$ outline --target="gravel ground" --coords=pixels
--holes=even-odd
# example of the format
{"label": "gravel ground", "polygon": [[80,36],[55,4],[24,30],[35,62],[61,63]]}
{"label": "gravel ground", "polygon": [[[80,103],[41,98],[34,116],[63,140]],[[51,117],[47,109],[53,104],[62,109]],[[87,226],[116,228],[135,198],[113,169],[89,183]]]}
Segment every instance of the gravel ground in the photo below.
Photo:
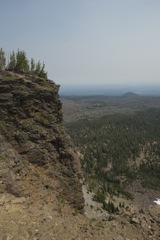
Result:
{"label": "gravel ground", "polygon": [[157,204],[153,202],[157,199],[155,198],[160,198],[160,191],[158,190],[151,189],[142,187],[140,181],[134,181],[132,185],[127,188],[128,191],[134,196],[134,200],[133,204],[138,210],[143,209],[147,209],[153,206],[157,205]]}
{"label": "gravel ground", "polygon": [[85,201],[85,215],[90,219],[99,219],[97,220],[105,219],[107,220],[109,216],[109,214],[104,211],[103,212],[102,206],[101,204],[95,201],[93,201],[93,198],[94,194],[88,191],[86,186],[84,184],[82,187],[83,194]]}

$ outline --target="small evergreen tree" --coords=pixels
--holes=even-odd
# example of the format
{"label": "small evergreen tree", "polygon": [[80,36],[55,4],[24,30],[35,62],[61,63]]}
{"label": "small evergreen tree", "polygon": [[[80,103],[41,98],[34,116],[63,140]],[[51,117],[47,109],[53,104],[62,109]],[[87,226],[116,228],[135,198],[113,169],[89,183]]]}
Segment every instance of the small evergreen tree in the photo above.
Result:
{"label": "small evergreen tree", "polygon": [[5,68],[6,64],[6,60],[5,53],[1,47],[0,49],[0,71],[3,71]]}
{"label": "small evergreen tree", "polygon": [[44,71],[45,66],[44,62],[42,66],[42,67],[38,76],[43,78],[47,79],[47,72]]}
{"label": "small evergreen tree", "polygon": [[26,53],[23,51],[18,50],[18,52],[16,54],[16,62],[15,71],[18,72],[22,72],[27,73],[29,70],[29,65],[28,60],[26,56]]}
{"label": "small evergreen tree", "polygon": [[34,60],[35,59],[31,58],[31,65],[30,70],[32,74],[34,74],[36,65]]}
{"label": "small evergreen tree", "polygon": [[16,62],[15,52],[13,50],[12,53],[10,55],[10,60],[8,66],[8,70],[10,71],[14,71],[15,70]]}
{"label": "small evergreen tree", "polygon": [[41,71],[41,64],[39,60],[37,64],[36,63],[35,73],[38,77]]}

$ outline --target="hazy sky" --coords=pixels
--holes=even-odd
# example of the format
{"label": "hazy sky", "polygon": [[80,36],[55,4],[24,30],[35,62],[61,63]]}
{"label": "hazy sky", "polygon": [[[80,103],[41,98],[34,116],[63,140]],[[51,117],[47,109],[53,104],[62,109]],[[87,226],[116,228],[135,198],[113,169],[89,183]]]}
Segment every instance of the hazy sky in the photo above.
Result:
{"label": "hazy sky", "polygon": [[26,0],[0,0],[0,46],[9,54],[10,51],[19,49],[26,51],[28,58],[33,57],[36,61],[40,60],[45,62],[49,77],[59,84],[108,84],[139,84],[160,83],[160,0]]}

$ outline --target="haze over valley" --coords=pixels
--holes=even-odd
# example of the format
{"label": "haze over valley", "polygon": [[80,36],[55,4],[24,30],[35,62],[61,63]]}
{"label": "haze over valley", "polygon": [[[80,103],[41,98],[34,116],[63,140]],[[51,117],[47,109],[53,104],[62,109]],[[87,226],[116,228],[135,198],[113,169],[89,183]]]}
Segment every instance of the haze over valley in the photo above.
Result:
{"label": "haze over valley", "polygon": [[98,96],[98,95],[105,96],[121,96],[127,92],[133,92],[141,96],[160,96],[160,84],[154,85],[155,84],[145,85],[122,85],[124,84],[118,85],[103,85],[99,84],[95,85],[94,84],[90,85],[82,85],[84,84],[78,85],[80,84],[74,85],[76,84],[64,85],[62,84],[60,87],[60,96],[89,96],[93,95]]}
{"label": "haze over valley", "polygon": [[160,240],[160,66],[160,0],[63,0],[13,1],[0,1],[0,152],[0,240],[150,240]]}

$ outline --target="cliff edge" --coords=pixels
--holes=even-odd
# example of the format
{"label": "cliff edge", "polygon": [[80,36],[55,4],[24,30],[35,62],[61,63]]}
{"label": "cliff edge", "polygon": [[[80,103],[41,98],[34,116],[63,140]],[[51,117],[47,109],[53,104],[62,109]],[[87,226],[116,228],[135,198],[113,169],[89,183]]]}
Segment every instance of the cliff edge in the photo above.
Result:
{"label": "cliff edge", "polygon": [[[6,72],[0,82],[0,167],[0,186],[1,194],[6,192],[17,197],[27,196],[31,196],[35,190],[28,186],[30,185],[35,186],[42,184],[47,189],[51,190],[57,196],[57,200],[65,201],[78,210],[83,210],[84,203],[81,184],[80,183],[80,173],[79,160],[77,155],[70,144],[63,128],[62,121],[62,108],[58,93],[59,87],[52,81],[37,77],[21,75],[10,72]],[[42,170],[46,179],[42,183],[41,172]]]}
{"label": "cliff edge", "polygon": [[[5,72],[0,81],[0,217],[0,240],[73,240],[77,239],[82,240],[95,240],[99,239],[104,240],[114,240],[151,239],[155,240],[160,239],[159,231],[160,227],[160,210],[159,206],[149,209],[146,213],[142,212],[136,213],[131,210],[126,210],[126,214],[113,215],[104,214],[104,219],[98,219],[97,212],[95,212],[95,219],[86,218],[85,215],[80,213],[84,208],[84,202],[80,180],[81,176],[78,156],[71,145],[69,140],[63,128],[62,119],[62,108],[58,94],[59,86],[53,82],[42,78],[17,74],[10,72]],[[92,210],[93,206],[85,199],[85,203],[88,208]]]}

